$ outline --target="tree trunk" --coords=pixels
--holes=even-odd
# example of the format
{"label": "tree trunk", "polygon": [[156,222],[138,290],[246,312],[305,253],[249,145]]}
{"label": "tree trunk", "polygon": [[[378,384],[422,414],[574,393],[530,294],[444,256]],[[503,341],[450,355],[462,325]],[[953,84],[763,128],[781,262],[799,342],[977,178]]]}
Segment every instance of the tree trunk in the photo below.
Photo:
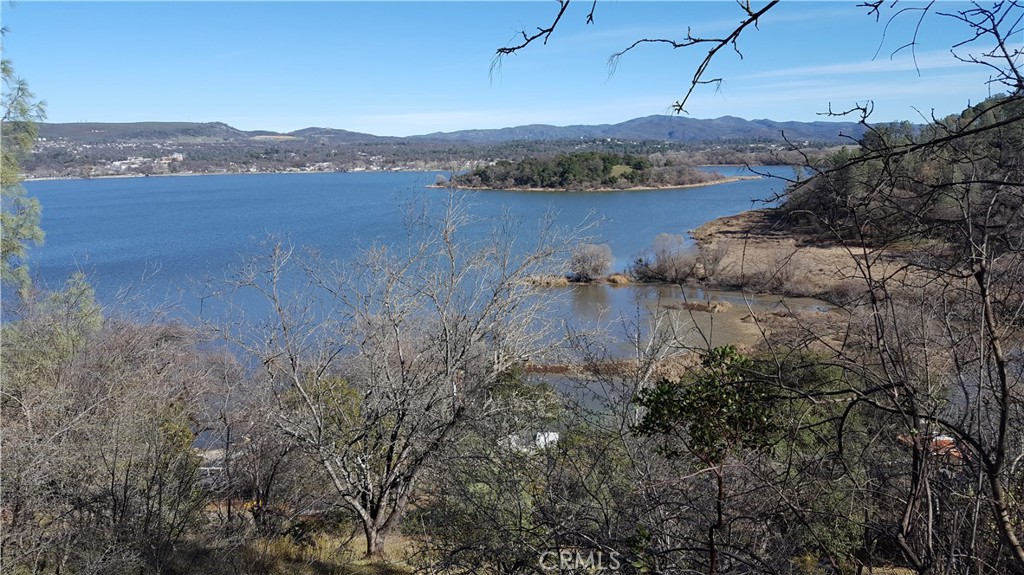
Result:
{"label": "tree trunk", "polygon": [[384,546],[389,530],[386,528],[380,528],[370,522],[364,522],[363,525],[366,546],[365,559],[383,559],[385,555],[384,550]]}
{"label": "tree trunk", "polygon": [[983,263],[981,267],[974,275],[980,293],[986,331],[993,356],[996,365],[999,418],[995,449],[991,461],[985,465],[992,495],[997,528],[1004,542],[1008,547],[1017,572],[1024,573],[1024,549],[1016,533],[1016,527],[1009,511],[1006,494],[1001,483],[1003,466],[1006,458],[1008,430],[1012,400],[1006,358],[1002,345],[1001,332],[993,310],[987,266]]}
{"label": "tree trunk", "polygon": [[1011,572],[1024,574],[1024,548],[1017,536],[1007,503],[1007,496],[999,479],[997,472],[991,472],[987,475],[992,493],[992,502],[998,530],[1009,550],[1012,563],[1016,564]]}
{"label": "tree trunk", "polygon": [[724,482],[724,470],[720,467],[715,468],[716,485],[717,489],[716,494],[716,521],[709,529],[709,575],[717,575],[718,571],[718,551],[716,538],[717,532],[724,527],[724,517],[723,506],[725,497]]}

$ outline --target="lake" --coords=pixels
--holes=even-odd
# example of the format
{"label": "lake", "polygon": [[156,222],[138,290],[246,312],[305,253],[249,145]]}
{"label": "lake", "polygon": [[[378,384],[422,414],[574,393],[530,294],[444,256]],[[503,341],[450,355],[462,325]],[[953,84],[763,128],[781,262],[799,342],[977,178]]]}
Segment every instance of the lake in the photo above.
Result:
{"label": "lake", "polygon": [[[45,243],[30,250],[29,263],[39,286],[57,289],[75,270],[84,272],[96,289],[100,302],[111,305],[127,292],[134,306],[154,307],[170,303],[187,313],[196,311],[199,300],[199,282],[208,277],[221,277],[247,255],[261,253],[260,243],[273,235],[297,245],[317,248],[326,257],[343,261],[352,258],[361,247],[402,238],[403,205],[446,192],[427,188],[438,173],[359,173],[270,174],[38,181],[26,182],[25,189],[42,202]],[[567,226],[595,218],[602,221],[593,233],[614,252],[616,269],[622,269],[660,233],[683,234],[709,220],[757,207],[783,189],[781,180],[757,179],[710,186],[670,190],[607,192],[466,192],[473,213],[487,220],[508,211],[525,221],[524,230],[531,229],[530,223],[552,212]],[[791,177],[789,167],[766,167],[757,170]],[[726,175],[742,175],[744,168],[712,168]],[[592,290],[587,297],[601,297]]]}

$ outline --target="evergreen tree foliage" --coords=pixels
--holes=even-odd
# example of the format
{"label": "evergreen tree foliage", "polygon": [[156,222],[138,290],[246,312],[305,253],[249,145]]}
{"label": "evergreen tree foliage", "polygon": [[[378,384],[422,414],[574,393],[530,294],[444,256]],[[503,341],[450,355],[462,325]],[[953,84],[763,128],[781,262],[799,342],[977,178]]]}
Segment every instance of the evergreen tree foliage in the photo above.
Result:
{"label": "evergreen tree foliage", "polygon": [[3,92],[0,102],[3,114],[0,124],[2,139],[0,143],[0,188],[2,192],[2,209],[0,215],[0,281],[24,293],[30,286],[30,278],[24,260],[29,243],[40,243],[45,236],[39,226],[40,208],[38,200],[27,196],[21,185],[21,159],[31,148],[37,134],[35,122],[45,117],[45,106],[37,100],[25,81],[17,77],[10,61],[4,58],[0,64],[2,76]]}

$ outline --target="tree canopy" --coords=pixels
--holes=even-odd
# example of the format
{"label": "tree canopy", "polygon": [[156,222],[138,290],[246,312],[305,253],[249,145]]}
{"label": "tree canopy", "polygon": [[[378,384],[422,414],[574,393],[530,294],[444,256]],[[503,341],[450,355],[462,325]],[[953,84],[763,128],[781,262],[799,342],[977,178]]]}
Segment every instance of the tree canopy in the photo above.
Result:
{"label": "tree canopy", "polygon": [[24,260],[28,244],[42,242],[44,235],[39,226],[40,206],[38,200],[26,196],[21,185],[21,161],[31,148],[37,134],[35,122],[45,117],[45,106],[36,99],[25,81],[16,76],[11,61],[4,58],[0,64],[2,76],[3,92],[1,102],[3,116],[0,120],[0,132],[2,139],[0,146],[0,188],[2,192],[2,209],[0,213],[0,228],[2,232],[0,243],[0,282],[24,291],[28,288],[30,281],[29,273]]}
{"label": "tree canopy", "polygon": [[645,186],[658,187],[675,185],[679,186],[711,181],[719,176],[697,170],[687,166],[654,166],[650,159],[641,156],[598,152],[580,152],[569,154],[560,154],[549,157],[527,158],[517,162],[503,160],[452,176],[450,184],[458,187],[474,189],[533,189],[566,190],[623,189]]}

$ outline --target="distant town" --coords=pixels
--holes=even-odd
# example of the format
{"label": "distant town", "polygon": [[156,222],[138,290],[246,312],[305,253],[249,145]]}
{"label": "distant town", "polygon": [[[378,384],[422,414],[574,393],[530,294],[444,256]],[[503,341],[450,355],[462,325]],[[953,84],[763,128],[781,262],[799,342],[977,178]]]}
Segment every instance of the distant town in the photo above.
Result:
{"label": "distant town", "polygon": [[853,142],[861,126],[851,123],[790,123],[766,126],[764,120],[754,122],[738,119],[697,120],[667,116],[654,116],[612,126],[535,126],[426,135],[401,138],[377,136],[333,129],[311,128],[285,134],[262,131],[245,132],[222,123],[184,123],[162,122],[113,124],[84,123],[40,124],[39,138],[24,165],[27,179],[118,177],[203,174],[392,171],[462,171],[507,160],[583,151],[641,155],[664,154],[684,155],[689,164],[789,164],[804,161],[795,148],[814,151]]}

